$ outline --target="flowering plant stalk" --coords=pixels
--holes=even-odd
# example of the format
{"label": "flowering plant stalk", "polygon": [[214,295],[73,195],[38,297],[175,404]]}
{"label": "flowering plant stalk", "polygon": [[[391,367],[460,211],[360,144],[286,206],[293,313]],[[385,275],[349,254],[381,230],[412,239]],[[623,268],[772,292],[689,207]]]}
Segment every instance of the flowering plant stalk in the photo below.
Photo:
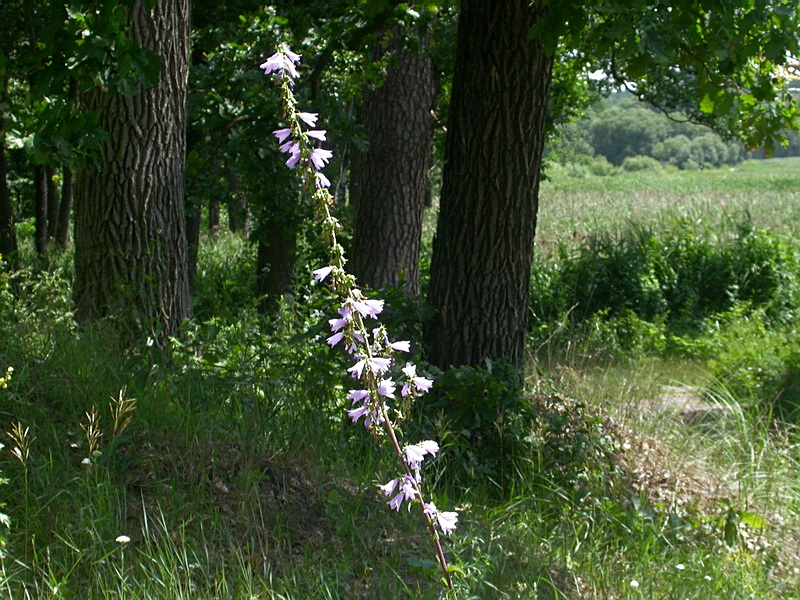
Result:
{"label": "flowering plant stalk", "polygon": [[[340,223],[331,213],[333,199],[328,190],[331,183],[321,171],[332,157],[332,151],[319,147],[319,142],[326,141],[326,130],[314,129],[318,119],[318,114],[299,111],[292,87],[298,75],[299,55],[283,46],[260,67],[268,74],[273,74],[280,89],[286,127],[274,131],[281,151],[287,155],[286,166],[299,171],[303,180],[303,189],[311,197],[329,249],[329,264],[312,272],[318,283],[327,280],[342,300],[337,317],[329,320],[332,335],[326,339],[331,348],[341,344],[356,361],[347,371],[357,383],[348,395],[354,407],[346,413],[354,423],[362,419],[365,427],[372,432],[375,438],[387,437],[399,463],[399,473],[379,488],[386,497],[388,506],[398,511],[404,501],[418,504],[432,539],[445,586],[453,599],[456,595],[442,547],[440,533],[450,534],[455,528],[458,517],[456,512],[439,510],[433,502],[425,502],[422,490],[421,466],[426,456],[437,454],[440,446],[432,440],[401,446],[398,440],[398,426],[408,415],[414,399],[430,389],[434,382],[417,374],[415,365],[408,363],[401,369],[404,378],[397,398],[398,383],[389,376],[390,369],[396,362],[396,354],[410,352],[410,341],[390,341],[385,328],[376,321],[383,309],[384,301],[367,298],[357,284],[354,276],[346,271],[344,250],[337,240]],[[368,319],[375,320],[377,325],[369,332]]]}

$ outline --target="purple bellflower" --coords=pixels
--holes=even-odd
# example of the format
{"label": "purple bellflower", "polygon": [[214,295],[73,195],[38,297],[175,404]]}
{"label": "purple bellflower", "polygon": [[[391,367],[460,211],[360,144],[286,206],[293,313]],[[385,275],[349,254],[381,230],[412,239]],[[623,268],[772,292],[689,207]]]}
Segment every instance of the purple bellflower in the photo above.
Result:
{"label": "purple bellflower", "polygon": [[325,341],[333,348],[343,341],[345,350],[353,356],[355,361],[347,370],[361,389],[350,389],[347,397],[352,403],[347,415],[354,423],[364,419],[364,426],[372,431],[375,437],[386,436],[390,441],[400,466],[400,473],[384,485],[378,486],[383,495],[390,498],[387,502],[390,509],[399,510],[403,503],[419,505],[433,539],[444,580],[454,598],[455,592],[440,541],[439,531],[448,535],[455,529],[458,516],[456,512],[439,511],[433,502],[425,503],[423,499],[421,469],[425,457],[437,455],[440,445],[432,439],[400,447],[396,433],[400,423],[407,415],[412,399],[430,390],[434,382],[417,374],[416,366],[408,362],[401,370],[405,377],[400,390],[401,402],[395,395],[400,384],[388,373],[394,365],[394,353],[410,353],[410,342],[406,340],[390,342],[385,328],[380,324],[369,332],[364,323],[369,319],[377,320],[384,308],[384,301],[365,297],[353,277],[345,271],[344,250],[336,239],[340,225],[329,209],[335,202],[328,190],[332,183],[321,171],[328,165],[334,153],[316,145],[327,140],[327,130],[315,129],[319,117],[318,113],[298,111],[292,87],[299,74],[300,55],[283,47],[260,66],[266,74],[275,74],[280,85],[287,126],[273,131],[281,152],[288,155],[285,163],[288,168],[297,169],[304,181],[304,190],[314,199],[325,238],[329,245],[329,263],[311,272],[318,283],[327,282],[342,300],[337,317],[328,320],[331,334]]}

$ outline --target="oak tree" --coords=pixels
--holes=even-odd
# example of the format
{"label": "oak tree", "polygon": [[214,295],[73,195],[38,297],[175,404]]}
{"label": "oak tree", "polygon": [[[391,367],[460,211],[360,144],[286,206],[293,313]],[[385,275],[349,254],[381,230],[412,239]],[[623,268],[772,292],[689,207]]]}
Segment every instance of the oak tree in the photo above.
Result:
{"label": "oak tree", "polygon": [[639,97],[667,110],[680,110],[692,119],[744,140],[750,147],[773,144],[781,128],[797,128],[798,107],[782,89],[782,76],[798,54],[798,4],[788,0],[685,0],[677,4],[663,0],[607,0],[597,3],[514,0],[462,0],[438,226],[433,251],[429,300],[437,312],[429,332],[432,362],[441,366],[482,363],[486,359],[504,359],[517,366],[524,365],[530,275],[546,117],[550,98],[552,65],[557,53],[603,68],[618,85],[625,85]]}

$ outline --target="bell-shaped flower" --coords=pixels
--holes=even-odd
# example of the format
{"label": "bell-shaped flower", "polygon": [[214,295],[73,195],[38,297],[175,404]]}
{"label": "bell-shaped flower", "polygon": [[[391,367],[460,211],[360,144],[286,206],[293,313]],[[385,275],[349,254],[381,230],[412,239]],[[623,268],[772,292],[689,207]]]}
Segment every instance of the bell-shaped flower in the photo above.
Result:
{"label": "bell-shaped flower", "polygon": [[279,143],[283,144],[286,140],[290,136],[292,132],[291,128],[284,128],[273,131],[274,136],[277,138]]}
{"label": "bell-shaped flower", "polygon": [[368,317],[376,318],[382,311],[385,303],[384,300],[370,299],[366,299],[364,300],[356,300],[352,301],[352,306],[364,317],[370,316]]}
{"label": "bell-shaped flower", "polygon": [[326,266],[312,271],[312,274],[317,281],[321,282],[334,270],[335,266]]}
{"label": "bell-shaped flower", "polygon": [[271,56],[263,63],[258,67],[264,70],[265,74],[269,74],[275,72],[281,77],[287,76],[291,79],[295,79],[300,76],[295,66],[300,62],[300,55],[288,50],[284,50]]}
{"label": "bell-shaped flower", "polygon": [[299,119],[311,127],[315,126],[318,118],[318,113],[299,112],[297,115]]}
{"label": "bell-shaped flower", "polygon": [[320,170],[324,168],[331,158],[333,154],[332,151],[320,148],[316,148],[311,151],[310,160],[316,170]]}

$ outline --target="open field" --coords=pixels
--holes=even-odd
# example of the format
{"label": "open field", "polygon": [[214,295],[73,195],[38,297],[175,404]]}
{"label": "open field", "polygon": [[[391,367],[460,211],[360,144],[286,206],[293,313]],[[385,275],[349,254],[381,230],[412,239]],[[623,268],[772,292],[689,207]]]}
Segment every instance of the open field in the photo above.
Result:
{"label": "open field", "polygon": [[653,224],[682,217],[692,221],[703,220],[715,226],[729,227],[732,220],[748,217],[757,228],[763,228],[790,236],[797,236],[800,231],[800,158],[793,157],[760,161],[748,161],[738,168],[709,171],[685,171],[630,173],[607,177],[593,177],[547,181],[542,184],[537,241],[539,245],[563,241],[572,236],[583,236],[593,232],[619,230],[632,220]]}

